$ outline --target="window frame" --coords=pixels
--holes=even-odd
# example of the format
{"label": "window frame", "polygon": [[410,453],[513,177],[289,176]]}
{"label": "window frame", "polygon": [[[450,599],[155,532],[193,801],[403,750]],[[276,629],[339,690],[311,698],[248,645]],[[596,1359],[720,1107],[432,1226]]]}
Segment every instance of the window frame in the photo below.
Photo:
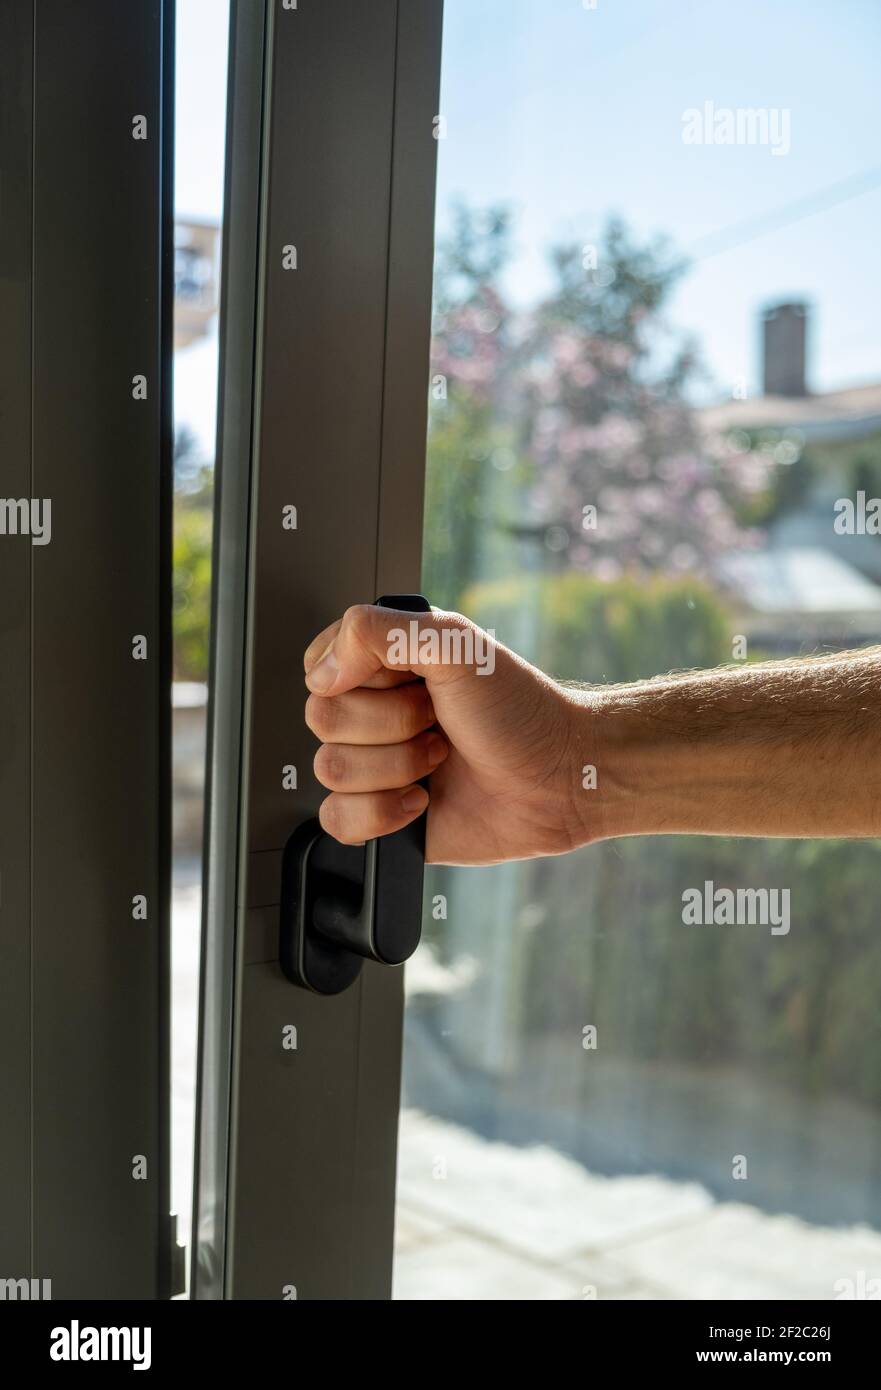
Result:
{"label": "window frame", "polygon": [[[51,539],[37,548],[23,534],[0,539],[0,578],[9,609],[3,632],[2,698],[10,747],[0,791],[0,832],[5,850],[0,917],[0,1151],[0,1277],[37,1281],[43,1298],[165,1299],[182,1288],[182,1266],[170,1210],[170,1079],[171,515],[173,480],[171,389],[173,270],[172,148],[174,0],[94,0],[87,8],[53,0],[12,0],[2,10],[0,144],[4,197],[1,292],[12,314],[3,316],[4,411],[0,411],[0,472],[5,493],[51,501]],[[133,120],[145,117],[144,135],[135,139]]]}
{"label": "window frame", "polygon": [[[206,844],[192,1290],[195,1298],[385,1298],[390,1297],[403,1000],[402,973],[367,962],[357,983],[339,997],[323,998],[292,987],[278,965],[278,910],[283,846],[297,825],[315,815],[324,793],[311,772],[315,741],[303,723],[302,651],[313,635],[351,604],[419,588],[434,234],[435,132],[440,76],[442,0],[336,0],[298,9],[234,0],[231,15],[229,126],[222,303],[221,378]],[[297,507],[297,530],[282,529],[283,507]],[[283,247],[297,246],[296,269],[283,268]],[[296,766],[296,789],[283,789],[283,768]],[[294,1025],[297,1049],[283,1048],[283,1029]]]}

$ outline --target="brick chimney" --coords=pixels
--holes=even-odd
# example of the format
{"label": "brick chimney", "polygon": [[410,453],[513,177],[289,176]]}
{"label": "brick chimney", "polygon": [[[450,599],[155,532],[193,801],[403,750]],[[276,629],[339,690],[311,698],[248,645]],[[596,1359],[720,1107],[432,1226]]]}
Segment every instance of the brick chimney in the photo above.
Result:
{"label": "brick chimney", "polygon": [[769,306],[762,313],[763,391],[766,396],[802,397],[808,394],[806,382],[806,350],[809,313],[807,303],[795,302]]}

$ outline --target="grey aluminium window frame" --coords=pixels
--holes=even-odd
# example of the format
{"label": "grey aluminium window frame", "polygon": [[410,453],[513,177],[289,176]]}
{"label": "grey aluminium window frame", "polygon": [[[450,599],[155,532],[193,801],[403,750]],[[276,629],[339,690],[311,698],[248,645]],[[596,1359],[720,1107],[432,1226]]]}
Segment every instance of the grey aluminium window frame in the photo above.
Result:
{"label": "grey aluminium window frame", "polygon": [[278,912],[282,848],[295,827],[315,814],[323,794],[311,771],[315,742],[304,726],[302,652],[311,637],[352,603],[418,588],[428,385],[436,140],[442,0],[335,0],[299,5],[232,0],[213,626],[192,1287],[194,1298],[387,1298],[390,1294],[403,992],[401,973],[368,962],[356,984],[337,998],[321,998],[289,985],[278,966]]}
{"label": "grey aluminium window frame", "polygon": [[51,539],[37,546],[27,534],[0,534],[0,711],[3,723],[0,795],[0,1277],[40,1297],[154,1299],[180,1290],[182,1269],[169,1215],[169,949],[172,420],[171,416],[173,3],[169,0],[89,0],[5,0],[0,11],[0,489],[7,499],[34,499],[51,502]]}

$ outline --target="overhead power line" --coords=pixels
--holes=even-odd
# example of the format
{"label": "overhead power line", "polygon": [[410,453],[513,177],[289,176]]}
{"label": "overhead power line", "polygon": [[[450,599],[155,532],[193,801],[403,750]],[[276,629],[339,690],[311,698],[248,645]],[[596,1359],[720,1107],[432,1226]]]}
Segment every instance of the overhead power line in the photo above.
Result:
{"label": "overhead power line", "polygon": [[704,236],[693,242],[686,254],[687,262],[694,263],[731,250],[757,238],[861,196],[881,186],[881,166],[830,184],[827,187],[758,217],[745,220]]}

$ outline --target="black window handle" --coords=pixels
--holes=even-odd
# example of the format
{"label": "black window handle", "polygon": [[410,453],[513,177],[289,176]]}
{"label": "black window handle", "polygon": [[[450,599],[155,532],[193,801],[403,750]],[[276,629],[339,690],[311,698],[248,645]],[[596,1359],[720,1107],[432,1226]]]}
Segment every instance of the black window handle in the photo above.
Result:
{"label": "black window handle", "polygon": [[[425,812],[401,830],[359,846],[343,845],[328,835],[314,818],[295,829],[283,853],[280,919],[280,965],[290,982],[321,994],[338,994],[355,981],[366,958],[388,965],[400,965],[413,954],[420,941],[426,821]],[[376,600],[379,606],[411,612],[429,612],[431,604],[421,595],[389,595]]]}

